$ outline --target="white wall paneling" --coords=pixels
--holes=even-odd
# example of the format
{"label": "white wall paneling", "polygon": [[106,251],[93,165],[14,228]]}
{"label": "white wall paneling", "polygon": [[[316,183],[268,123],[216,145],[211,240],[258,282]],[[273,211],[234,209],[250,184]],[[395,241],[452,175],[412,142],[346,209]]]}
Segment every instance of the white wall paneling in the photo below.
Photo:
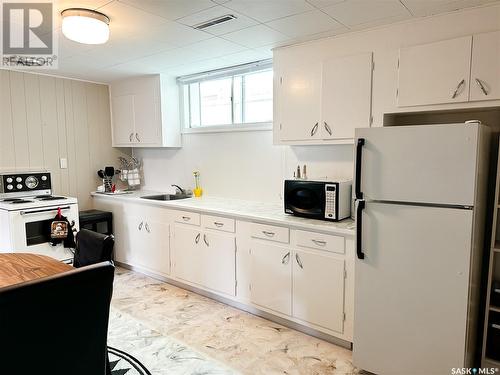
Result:
{"label": "white wall paneling", "polygon": [[[0,70],[0,170],[27,169],[48,169],[52,172],[54,193],[79,197],[80,208],[90,207],[89,192],[94,190],[99,181],[95,171],[107,165],[116,165],[118,156],[128,149],[112,149],[111,144],[111,134],[108,86],[86,82],[41,75],[4,70]],[[59,169],[59,158],[68,158],[68,169]]]}

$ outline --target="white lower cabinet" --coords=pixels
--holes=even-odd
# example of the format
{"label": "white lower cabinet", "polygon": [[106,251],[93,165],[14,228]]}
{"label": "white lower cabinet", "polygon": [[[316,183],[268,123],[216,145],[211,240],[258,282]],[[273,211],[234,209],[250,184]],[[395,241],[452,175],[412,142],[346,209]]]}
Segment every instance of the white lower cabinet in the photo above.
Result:
{"label": "white lower cabinet", "polygon": [[235,265],[236,261],[235,254],[236,253],[235,236],[230,234],[220,233],[213,231],[204,231],[199,227],[194,227],[189,225],[177,224],[174,227],[175,276],[190,283],[194,283],[211,290],[233,296],[236,296],[236,269]]}
{"label": "white lower cabinet", "polygon": [[135,262],[139,265],[164,274],[170,274],[170,263],[169,242],[170,224],[159,221],[151,220],[146,218],[139,223],[138,227],[140,232],[134,254]]}
{"label": "white lower cabinet", "polygon": [[344,259],[339,259],[329,255],[303,251],[295,251],[293,258],[293,316],[304,321],[341,333],[343,332],[344,312],[344,286],[345,264]]}
{"label": "white lower cabinet", "polygon": [[292,303],[291,286],[292,288],[291,250],[284,246],[280,246],[257,241],[252,241],[251,250],[251,301],[255,304],[275,311],[287,315],[291,315]]}

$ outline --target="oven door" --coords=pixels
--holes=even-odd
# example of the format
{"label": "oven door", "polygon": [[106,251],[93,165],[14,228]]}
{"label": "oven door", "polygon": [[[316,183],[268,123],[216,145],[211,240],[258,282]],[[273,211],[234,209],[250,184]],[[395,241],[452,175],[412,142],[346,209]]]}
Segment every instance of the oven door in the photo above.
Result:
{"label": "oven door", "polygon": [[25,252],[46,255],[62,261],[68,261],[73,258],[73,254],[71,250],[66,248],[61,244],[53,246],[49,243],[51,230],[50,224],[56,215],[59,207],[61,208],[62,215],[68,218],[70,222],[74,221],[76,230],[78,230],[78,205],[74,204],[67,204],[69,205],[58,206],[38,207],[36,208],[10,212],[13,238],[13,252]]}
{"label": "oven door", "polygon": [[298,216],[302,216],[306,217],[324,219],[325,201],[325,183],[320,182],[285,180],[285,211],[290,212]]}

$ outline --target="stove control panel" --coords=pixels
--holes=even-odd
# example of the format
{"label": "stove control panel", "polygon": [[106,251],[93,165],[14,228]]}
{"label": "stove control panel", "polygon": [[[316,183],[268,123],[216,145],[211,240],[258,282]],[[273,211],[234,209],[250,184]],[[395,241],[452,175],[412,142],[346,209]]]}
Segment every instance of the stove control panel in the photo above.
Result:
{"label": "stove control panel", "polygon": [[36,193],[37,194],[41,192],[50,194],[51,186],[50,172],[38,172],[34,173],[10,173],[0,174],[0,195],[7,196],[14,195],[11,193],[17,193],[16,196],[20,193],[24,193],[28,195]]}

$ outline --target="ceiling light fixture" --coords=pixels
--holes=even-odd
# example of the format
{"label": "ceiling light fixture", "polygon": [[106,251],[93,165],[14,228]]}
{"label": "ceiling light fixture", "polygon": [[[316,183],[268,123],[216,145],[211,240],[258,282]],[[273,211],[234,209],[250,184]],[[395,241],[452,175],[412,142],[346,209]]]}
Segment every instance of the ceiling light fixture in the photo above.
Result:
{"label": "ceiling light fixture", "polygon": [[79,43],[88,44],[103,44],[107,42],[109,38],[109,25],[110,19],[104,14],[93,10],[81,8],[69,8],[61,12],[62,20],[62,33],[69,39]]}

